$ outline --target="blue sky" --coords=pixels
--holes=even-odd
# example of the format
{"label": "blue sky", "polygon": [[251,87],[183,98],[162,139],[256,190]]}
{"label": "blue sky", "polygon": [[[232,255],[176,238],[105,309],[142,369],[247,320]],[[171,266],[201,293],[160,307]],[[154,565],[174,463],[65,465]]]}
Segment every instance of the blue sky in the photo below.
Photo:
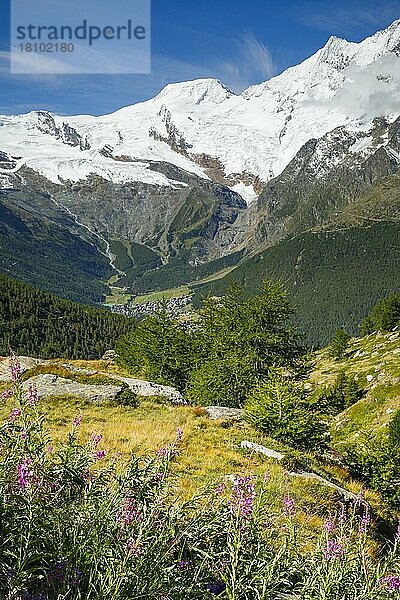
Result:
{"label": "blue sky", "polygon": [[[9,0],[0,0],[0,114],[13,114],[42,108],[61,114],[103,114],[154,96],[166,83],[205,77],[216,77],[236,92],[264,80],[311,55],[324,44],[331,34],[357,42],[400,17],[400,5],[398,0],[165,0],[152,0],[152,72],[148,75],[10,75],[8,55],[9,41]],[[110,0],[117,10],[119,0]]]}

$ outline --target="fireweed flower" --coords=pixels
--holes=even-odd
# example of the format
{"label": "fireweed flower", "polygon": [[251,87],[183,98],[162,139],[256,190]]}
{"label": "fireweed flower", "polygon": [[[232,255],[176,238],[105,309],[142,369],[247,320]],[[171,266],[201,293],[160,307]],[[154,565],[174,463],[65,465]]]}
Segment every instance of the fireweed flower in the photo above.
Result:
{"label": "fireweed flower", "polygon": [[28,390],[28,403],[32,406],[36,405],[39,399],[38,394],[38,392],[36,386],[30,386]]}
{"label": "fireweed flower", "polygon": [[25,458],[22,462],[18,464],[17,471],[17,476],[18,486],[21,488],[27,488],[32,481],[33,476],[33,472],[30,467],[32,462],[30,458]]}
{"label": "fireweed flower", "polygon": [[82,415],[78,415],[76,416],[75,416],[72,422],[72,424],[74,427],[78,427],[81,423],[82,419]]}
{"label": "fireweed flower", "polygon": [[228,502],[233,512],[238,513],[241,517],[248,518],[251,516],[254,505],[255,494],[254,476],[236,477],[233,487],[232,494]]}
{"label": "fireweed flower", "polygon": [[160,458],[164,458],[168,455],[169,451],[168,447],[164,447],[166,446],[160,448],[156,451],[156,455]]}
{"label": "fireweed flower", "polygon": [[21,366],[17,358],[15,357],[14,357],[11,363],[11,379],[12,383],[17,383],[19,382],[22,371]]}
{"label": "fireweed flower", "polygon": [[81,577],[82,573],[77,567],[73,567],[72,571],[71,584],[72,585],[78,585],[80,577]]}
{"label": "fireweed flower", "polygon": [[344,505],[342,505],[340,513],[338,517],[338,519],[339,523],[343,524],[344,523],[347,521],[347,514],[346,509]]}
{"label": "fireweed flower", "polygon": [[4,391],[3,391],[0,396],[3,399],[7,400],[13,396],[13,390],[9,389]]}
{"label": "fireweed flower", "polygon": [[335,530],[335,521],[330,517],[329,517],[325,520],[324,527],[323,525],[324,530],[328,532],[329,533],[333,533]]}
{"label": "fireweed flower", "polygon": [[90,439],[91,439],[92,446],[95,447],[99,444],[103,437],[102,434],[94,433],[93,432]]}
{"label": "fireweed flower", "polygon": [[13,421],[21,415],[21,410],[18,408],[14,408],[16,409],[13,409],[8,418],[11,421]]}
{"label": "fireweed flower", "polygon": [[381,581],[382,586],[388,591],[395,591],[400,590],[400,577],[396,575],[389,575],[384,577]]}
{"label": "fireweed flower", "polygon": [[139,545],[131,540],[128,540],[124,545],[124,550],[128,553],[133,555],[137,557],[141,555],[142,551]]}
{"label": "fireweed flower", "polygon": [[192,563],[192,561],[187,559],[182,559],[178,561],[177,566],[180,570],[185,570],[191,567]]}
{"label": "fireweed flower", "polygon": [[124,501],[124,503],[120,511],[117,512],[116,516],[116,520],[118,524],[123,525],[128,525],[135,521],[140,521],[142,517],[141,516],[140,510],[136,508],[134,500],[130,498]]}
{"label": "fireweed flower", "polygon": [[89,483],[92,479],[93,476],[89,469],[85,469],[82,473],[82,477],[86,483]]}
{"label": "fireweed flower", "polygon": [[329,539],[326,546],[323,550],[324,557],[326,561],[341,559],[344,555],[345,549],[343,544],[334,539]]}
{"label": "fireweed flower", "polygon": [[180,428],[177,429],[176,443],[179,445],[181,443],[183,435],[183,430]]}
{"label": "fireweed flower", "polygon": [[104,458],[106,455],[106,451],[104,450],[99,450],[95,452],[94,455],[96,459],[96,460],[100,460]]}
{"label": "fireweed flower", "polygon": [[359,533],[366,533],[371,523],[371,518],[368,506],[364,511],[359,525]]}
{"label": "fireweed flower", "polygon": [[220,495],[223,494],[226,488],[226,482],[222,482],[215,488],[214,492],[216,495]]}
{"label": "fireweed flower", "polygon": [[61,582],[65,581],[66,577],[66,567],[67,565],[65,561],[60,561],[55,564],[53,569],[51,573],[52,578]]}
{"label": "fireweed flower", "polygon": [[355,503],[356,507],[360,507],[363,503],[364,501],[364,497],[365,491],[362,489],[361,489],[356,498]]}
{"label": "fireweed flower", "polygon": [[285,495],[284,500],[284,504],[283,511],[285,516],[293,516],[296,514],[296,510],[295,503],[294,499],[288,495]]}

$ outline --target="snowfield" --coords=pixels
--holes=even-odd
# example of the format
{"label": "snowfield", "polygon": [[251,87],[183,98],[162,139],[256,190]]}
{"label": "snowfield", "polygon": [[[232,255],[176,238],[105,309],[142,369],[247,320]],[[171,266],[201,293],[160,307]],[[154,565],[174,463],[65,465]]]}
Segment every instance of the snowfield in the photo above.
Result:
{"label": "snowfield", "polygon": [[148,161],[164,161],[204,178],[211,176],[203,156],[215,158],[225,176],[235,176],[229,185],[249,203],[257,198],[250,180],[255,177],[264,182],[280,174],[304,143],[313,138],[319,138],[340,126],[361,134],[361,140],[353,145],[351,152],[368,153],[373,138],[367,135],[375,117],[384,117],[391,122],[400,115],[400,19],[385,29],[359,43],[331,37],[323,48],[302,63],[263,83],[251,87],[240,94],[233,93],[217,80],[205,79],[167,85],[155,98],[100,117],[88,116],[61,117],[41,110],[22,115],[0,117],[0,150],[14,160],[13,169],[0,168],[3,178],[25,164],[53,182],[61,185],[66,180],[75,182],[94,174],[117,183],[139,181],[159,186],[178,186],[182,184],[150,169]]}

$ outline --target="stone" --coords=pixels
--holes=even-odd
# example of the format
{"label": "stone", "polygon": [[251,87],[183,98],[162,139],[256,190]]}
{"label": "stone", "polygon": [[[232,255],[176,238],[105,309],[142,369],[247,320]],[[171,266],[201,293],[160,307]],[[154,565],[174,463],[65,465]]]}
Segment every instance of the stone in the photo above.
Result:
{"label": "stone", "polygon": [[131,391],[140,396],[146,397],[153,396],[164,397],[174,404],[182,405],[187,404],[186,400],[176,388],[169,386],[162,385],[147,381],[134,378],[125,377],[112,374],[111,377],[117,381],[120,381],[126,384],[131,390]]}
{"label": "stone", "polygon": [[117,355],[115,351],[116,350],[107,350],[103,355],[101,359],[101,360],[108,361],[114,361]]}
{"label": "stone", "polygon": [[[19,356],[18,360],[21,366],[21,371],[22,373],[36,366],[50,363],[52,361],[25,356]],[[11,381],[11,363],[13,359],[10,357],[0,357],[0,381],[6,382]]]}
{"label": "stone", "polygon": [[245,440],[241,442],[241,448],[247,449],[257,453],[260,453],[270,458],[273,458],[278,460],[282,460],[285,456],[281,453],[258,444]]}
{"label": "stone", "polygon": [[[316,474],[311,472],[301,471],[299,472],[288,472],[288,475],[292,477],[299,477],[304,478],[310,480],[315,480],[323,485],[333,489],[339,493],[345,500],[353,502],[357,500],[357,495]],[[363,506],[368,504],[364,501],[362,501]]]}
{"label": "stone", "polygon": [[26,390],[30,387],[36,386],[38,392],[39,398],[63,396],[72,396],[84,399],[94,403],[103,403],[117,400],[118,395],[122,390],[124,386],[112,385],[105,385],[85,384],[51,374],[40,374],[29,379],[22,385]]}
{"label": "stone", "polygon": [[208,406],[204,408],[210,419],[215,420],[221,419],[228,420],[239,421],[243,420],[243,410],[241,409],[222,406]]}

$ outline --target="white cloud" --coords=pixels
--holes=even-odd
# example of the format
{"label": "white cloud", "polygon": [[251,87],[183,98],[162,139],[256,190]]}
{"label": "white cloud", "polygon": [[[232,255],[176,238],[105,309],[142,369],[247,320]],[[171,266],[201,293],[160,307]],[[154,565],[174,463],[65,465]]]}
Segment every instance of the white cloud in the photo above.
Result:
{"label": "white cloud", "polygon": [[235,54],[233,60],[223,62],[220,67],[222,75],[220,78],[225,80],[228,85],[237,91],[241,90],[252,84],[267,80],[277,72],[270,52],[267,46],[250,32],[246,32],[241,37]]}

